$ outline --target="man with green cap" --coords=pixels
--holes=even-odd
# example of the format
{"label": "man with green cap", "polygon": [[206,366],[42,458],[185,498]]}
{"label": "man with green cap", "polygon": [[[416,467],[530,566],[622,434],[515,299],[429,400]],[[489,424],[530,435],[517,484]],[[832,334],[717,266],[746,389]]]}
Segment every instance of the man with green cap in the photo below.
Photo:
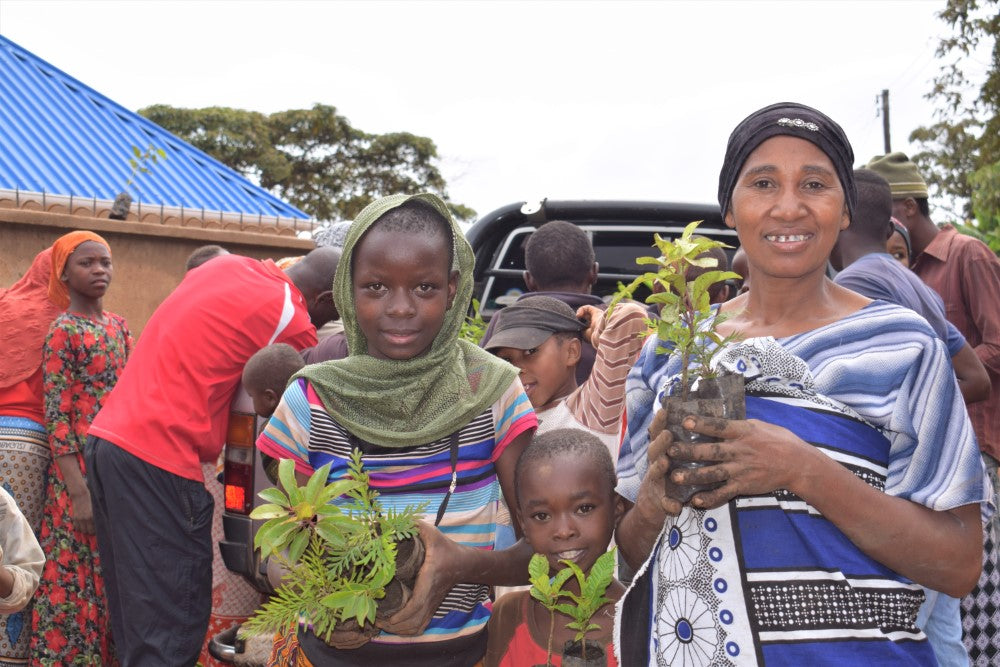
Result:
{"label": "man with green cap", "polygon": [[[910,232],[913,254],[911,269],[944,299],[947,319],[964,335],[987,370],[992,385],[989,399],[968,406],[969,415],[996,493],[1000,488],[997,476],[998,460],[1000,456],[1000,259],[978,239],[958,233],[952,225],[936,226],[930,218],[927,186],[915,164],[903,153],[895,152],[874,158],[868,163],[867,168],[880,174],[890,183],[893,201],[892,213]],[[986,531],[984,568],[978,586],[962,602],[966,645],[974,664],[981,655],[985,660],[1000,650],[1000,522],[996,513]],[[1000,507],[1000,495],[994,501]]]}

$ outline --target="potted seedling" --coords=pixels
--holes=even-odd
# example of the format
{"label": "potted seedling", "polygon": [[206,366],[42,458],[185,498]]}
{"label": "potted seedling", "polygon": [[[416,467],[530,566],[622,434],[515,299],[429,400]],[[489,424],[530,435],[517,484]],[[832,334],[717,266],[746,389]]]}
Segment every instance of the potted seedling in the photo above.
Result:
{"label": "potted seedling", "polygon": [[[607,667],[607,657],[602,643],[587,640],[587,633],[602,627],[593,622],[593,617],[603,606],[612,601],[605,595],[613,579],[616,549],[600,555],[587,574],[574,562],[567,560],[560,561],[565,567],[558,570],[554,577],[549,578],[549,562],[542,554],[535,554],[529,563],[530,594],[550,612],[550,627],[547,651],[547,667],[551,666],[552,645],[554,636],[556,611],[569,618],[566,627],[576,633],[573,639],[565,642],[561,655],[561,664],[565,667]],[[575,587],[566,587],[571,583],[575,583]]]}
{"label": "potted seedling", "polygon": [[[739,274],[718,269],[716,259],[705,255],[710,249],[727,246],[721,242],[694,235],[700,221],[688,224],[679,238],[672,241],[655,234],[654,240],[660,256],[638,258],[636,263],[655,267],[619,289],[612,301],[609,311],[623,298],[631,298],[638,288],[645,287],[652,291],[646,302],[657,306],[659,315],[649,321],[660,342],[656,352],[679,355],[681,374],[666,389],[663,402],[667,415],[667,427],[675,439],[690,443],[711,441],[715,439],[683,429],[681,423],[686,416],[693,414],[731,419],[745,419],[745,400],[742,374],[721,373],[711,366],[712,358],[725,344],[738,337],[735,333],[723,337],[716,329],[728,317],[710,304],[710,291],[713,286],[727,280],[740,278]],[[668,479],[667,484],[672,496],[686,503],[702,487],[673,485]],[[677,461],[670,467],[698,467],[698,463]]]}
{"label": "potted seedling", "polygon": [[253,510],[250,518],[266,520],[254,538],[263,558],[275,558],[287,571],[275,594],[243,627],[250,633],[293,630],[303,616],[316,636],[328,642],[336,629],[363,633],[369,639],[379,633],[375,620],[389,617],[409,601],[416,576],[423,561],[424,549],[418,534],[417,517],[425,508],[408,506],[401,511],[383,508],[363,467],[360,451],[354,450],[347,479],[328,483],[329,464],[313,472],[305,486],[297,485],[292,460],[282,460],[277,471],[281,488],[266,489],[259,494],[267,503]]}
{"label": "potted seedling", "polygon": [[136,175],[149,173],[149,166],[154,165],[161,159],[166,159],[165,151],[150,144],[145,151],[134,145],[130,146],[134,157],[128,159],[130,171],[125,183],[125,189],[117,195],[113,203],[109,218],[117,220],[126,220],[133,200],[127,189],[134,184],[139,187],[135,181]]}

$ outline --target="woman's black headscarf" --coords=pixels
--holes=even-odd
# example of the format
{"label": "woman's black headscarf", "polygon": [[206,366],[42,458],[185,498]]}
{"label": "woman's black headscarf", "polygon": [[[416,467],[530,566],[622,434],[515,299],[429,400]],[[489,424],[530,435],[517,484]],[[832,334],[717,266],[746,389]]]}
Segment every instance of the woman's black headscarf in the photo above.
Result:
{"label": "woman's black headscarf", "polygon": [[769,138],[780,135],[794,136],[811,142],[823,151],[832,162],[844,192],[849,216],[853,218],[857,198],[853,170],[854,154],[847,136],[839,125],[820,111],[798,103],[784,102],[768,106],[755,112],[743,120],[730,135],[723,165],[720,171],[718,197],[723,217],[727,213],[737,178],[748,156],[762,143]]}

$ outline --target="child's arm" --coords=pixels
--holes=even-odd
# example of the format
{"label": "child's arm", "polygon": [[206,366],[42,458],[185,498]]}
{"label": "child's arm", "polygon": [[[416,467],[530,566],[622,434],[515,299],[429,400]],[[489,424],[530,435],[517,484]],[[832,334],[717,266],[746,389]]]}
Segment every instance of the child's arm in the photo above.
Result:
{"label": "child's arm", "polygon": [[[528,583],[528,563],[532,554],[531,549],[522,539],[510,548],[500,551],[485,550],[459,545],[429,524],[421,523],[420,532],[426,551],[425,559],[414,586],[413,595],[405,607],[380,626],[385,630],[400,635],[417,635],[424,631],[447,592],[457,584],[463,582],[496,585],[522,585]],[[517,459],[533,435],[533,428],[517,436],[504,450],[496,464],[497,472],[508,506],[517,506],[513,491],[513,472]]]}
{"label": "child's arm", "polygon": [[589,315],[591,325],[585,334],[589,336],[596,353],[594,365],[590,375],[579,391],[567,398],[567,406],[573,415],[586,427],[603,433],[616,434],[620,431],[622,414],[624,410],[626,377],[638,357],[646,338],[640,334],[648,330],[647,311],[639,303],[623,302],[616,306],[609,317],[600,309],[593,306],[583,306],[577,312],[578,316]]}
{"label": "child's arm", "polygon": [[23,609],[36,590],[45,560],[44,555],[27,521],[10,496],[4,491],[0,490],[3,497],[0,506],[0,564],[0,614],[9,614]]}

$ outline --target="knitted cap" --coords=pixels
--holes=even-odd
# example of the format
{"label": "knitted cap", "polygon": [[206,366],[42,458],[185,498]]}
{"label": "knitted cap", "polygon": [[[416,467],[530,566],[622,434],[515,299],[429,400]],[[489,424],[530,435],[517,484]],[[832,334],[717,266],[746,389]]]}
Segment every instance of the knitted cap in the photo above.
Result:
{"label": "knitted cap", "polygon": [[903,152],[894,152],[886,155],[876,156],[865,167],[883,176],[889,182],[893,199],[904,199],[908,197],[927,199],[928,195],[928,188],[916,165]]}

